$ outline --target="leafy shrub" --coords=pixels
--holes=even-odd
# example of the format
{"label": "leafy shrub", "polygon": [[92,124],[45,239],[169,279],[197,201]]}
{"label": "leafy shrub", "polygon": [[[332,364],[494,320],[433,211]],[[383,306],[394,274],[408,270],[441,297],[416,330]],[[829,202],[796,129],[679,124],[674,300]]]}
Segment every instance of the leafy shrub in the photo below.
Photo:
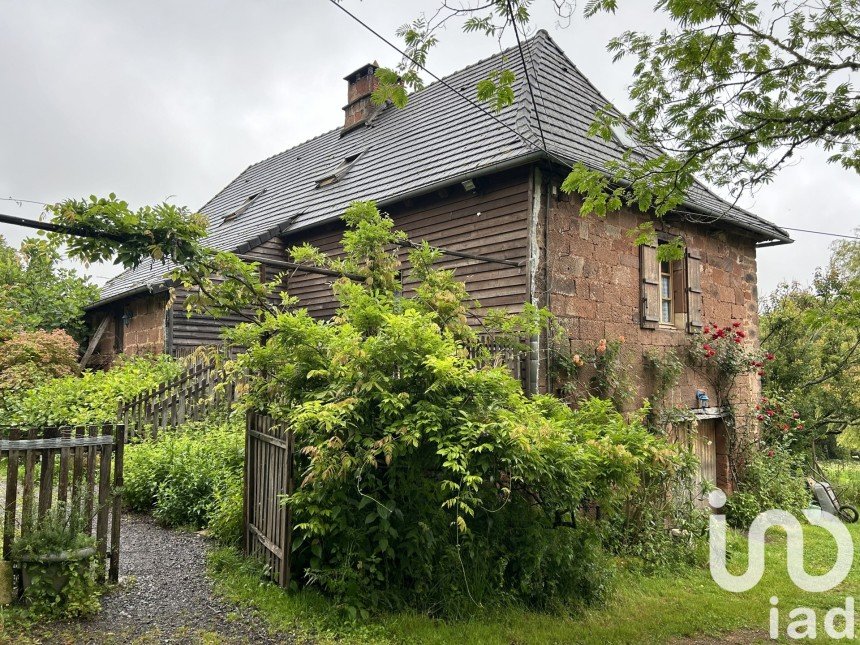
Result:
{"label": "leafy shrub", "polygon": [[41,331],[29,332],[18,332],[0,344],[0,412],[14,405],[14,400],[27,390],[51,379],[76,375],[78,371],[77,356],[78,344],[67,334],[59,329],[52,332]]}
{"label": "leafy shrub", "polygon": [[[25,564],[30,581],[25,593],[25,598],[34,614],[41,616],[62,617],[73,617],[96,612],[99,608],[99,589],[95,582],[92,558],[55,562],[42,561],[41,557],[93,547],[97,544],[95,539],[86,532],[87,521],[92,520],[82,513],[80,501],[67,504],[58,502],[39,519],[23,518],[30,524],[28,532],[13,542],[11,555],[13,560],[28,560]],[[65,582],[59,590],[55,586],[55,581],[65,578]]]}
{"label": "leafy shrub", "polygon": [[85,307],[98,299],[99,289],[85,276],[81,276],[73,269],[61,268],[60,241],[37,238],[25,239],[18,250],[7,245],[0,235],[0,341],[8,339],[17,332],[63,329],[79,343],[85,338],[87,330],[84,314]]}
{"label": "leafy shrub", "polygon": [[730,525],[742,529],[748,529],[755,517],[765,510],[778,509],[800,516],[803,509],[809,506],[811,497],[806,487],[806,481],[803,474],[801,458],[795,455],[786,448],[779,445],[751,446],[745,458],[737,491],[729,497],[726,506],[726,517]]}
{"label": "leafy shrub", "polygon": [[213,538],[222,544],[230,546],[239,546],[242,540],[243,520],[243,476],[227,478],[225,486],[219,486],[215,492],[215,504],[209,515],[208,522],[208,528]]}
{"label": "leafy shrub", "polygon": [[[229,543],[238,541],[235,535],[241,523],[241,485],[243,474],[244,434],[234,424],[224,423],[212,426],[200,423],[192,423],[174,432],[164,433],[156,440],[129,445],[125,452],[124,498],[129,508],[136,511],[151,511],[156,519],[168,526],[189,526],[199,529],[209,526],[210,521],[215,523],[217,537]],[[235,515],[237,488],[238,481],[239,516]]]}
{"label": "leafy shrub", "polygon": [[706,531],[707,514],[695,504],[696,491],[696,477],[699,471],[699,462],[695,455],[681,443],[675,443],[663,458],[672,467],[662,468],[647,463],[639,476],[641,482],[635,493],[625,500],[622,511],[609,517],[603,537],[605,546],[610,552],[638,559],[638,565],[647,571],[670,567],[675,568],[696,563],[701,554],[697,548]]}
{"label": "leafy shrub", "polygon": [[[288,423],[295,433],[301,482],[289,499],[295,523],[293,550],[299,579],[332,594],[352,616],[378,608],[408,606],[443,615],[455,615],[479,604],[516,602],[540,608],[599,601],[608,584],[594,524],[580,508],[590,500],[615,513],[641,482],[642,472],[675,469],[675,451],[665,440],[646,431],[640,414],[627,421],[610,402],[587,397],[576,411],[551,396],[526,397],[508,369],[468,358],[476,337],[468,325],[464,288],[449,272],[431,268],[439,254],[425,245],[412,252],[410,279],[417,281],[413,298],[401,297],[396,275],[399,259],[390,249],[402,237],[372,204],[355,204],[345,213],[344,258],[329,265],[363,275],[364,281],[339,280],[334,285],[340,308],[334,321],[316,321],[302,309],[284,308],[234,332],[235,343],[249,349],[239,357],[240,366],[254,376],[249,387],[250,404]],[[522,337],[540,332],[521,318],[513,325]],[[325,263],[324,257],[305,248],[293,258]]]}
{"label": "leafy shrub", "polygon": [[183,364],[167,356],[128,358],[119,362],[110,371],[85,371],[80,377],[70,376],[46,381],[25,392],[11,404],[11,415],[15,422],[24,425],[80,425],[110,423],[116,421],[118,408],[120,404],[181,374]]}
{"label": "leafy shrub", "polygon": [[778,444],[790,448],[794,451],[799,451],[807,448],[809,441],[809,434],[804,432],[805,424],[800,415],[782,396],[773,394],[762,397],[755,407],[760,433],[764,442],[768,444]]}

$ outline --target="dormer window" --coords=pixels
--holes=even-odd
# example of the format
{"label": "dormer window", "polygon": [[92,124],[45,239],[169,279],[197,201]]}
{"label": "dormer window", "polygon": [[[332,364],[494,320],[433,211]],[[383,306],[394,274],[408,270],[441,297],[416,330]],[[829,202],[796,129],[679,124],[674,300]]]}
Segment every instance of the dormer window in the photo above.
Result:
{"label": "dormer window", "polygon": [[239,208],[225,216],[222,223],[226,223],[236,219],[246,212],[258,198],[266,192],[266,188],[262,190],[246,198],[246,199]]}
{"label": "dormer window", "polygon": [[341,179],[346,175],[352,166],[358,159],[362,153],[356,153],[345,158],[331,171],[327,175],[316,181],[316,187],[321,188],[335,183]]}

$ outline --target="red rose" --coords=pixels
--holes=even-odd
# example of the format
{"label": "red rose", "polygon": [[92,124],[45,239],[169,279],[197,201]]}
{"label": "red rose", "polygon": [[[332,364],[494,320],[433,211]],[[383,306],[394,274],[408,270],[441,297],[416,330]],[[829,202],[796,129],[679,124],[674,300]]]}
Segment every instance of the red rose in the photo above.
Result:
{"label": "red rose", "polygon": [[710,327],[706,325],[703,329],[703,333],[706,334],[710,333]]}
{"label": "red rose", "polygon": [[774,455],[775,454],[773,450],[769,450],[771,451],[768,451],[768,456],[772,458]]}
{"label": "red rose", "polygon": [[764,420],[764,416],[762,414],[758,414],[757,417],[757,418],[759,421],[763,421]]}
{"label": "red rose", "polygon": [[766,359],[770,361],[774,360],[775,358],[774,354],[770,353],[769,352],[766,356]]}
{"label": "red rose", "polygon": [[766,413],[769,417],[772,417],[774,415],[774,411],[772,410],[767,410]]}
{"label": "red rose", "polygon": [[732,324],[733,327],[737,328],[741,326],[741,322],[739,321],[734,321]]}
{"label": "red rose", "polygon": [[793,416],[794,419],[798,419],[800,416],[798,412],[794,412],[792,416]]}
{"label": "red rose", "polygon": [[799,430],[801,430],[805,427],[804,426],[803,424],[799,424],[795,427]]}

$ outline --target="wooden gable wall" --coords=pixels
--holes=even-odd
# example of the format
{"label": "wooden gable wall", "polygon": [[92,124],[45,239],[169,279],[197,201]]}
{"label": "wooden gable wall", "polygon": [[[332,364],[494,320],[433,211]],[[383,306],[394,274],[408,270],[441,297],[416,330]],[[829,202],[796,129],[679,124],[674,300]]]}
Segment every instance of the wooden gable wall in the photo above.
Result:
{"label": "wooden gable wall", "polygon": [[[527,276],[530,169],[526,167],[477,180],[477,193],[467,193],[460,185],[386,208],[398,229],[405,231],[411,240],[468,253],[497,257],[522,263],[521,267],[446,256],[438,266],[454,270],[457,278],[464,281],[471,296],[484,308],[506,308],[511,311],[520,311],[527,298]],[[175,355],[185,355],[202,345],[218,345],[222,328],[242,322],[239,316],[220,318],[195,314],[189,317],[184,307],[185,293],[179,292],[173,304],[167,332],[168,344]],[[299,299],[299,306],[306,307],[311,315],[318,318],[332,317],[337,307],[331,289],[332,277],[297,271],[289,273],[284,285],[288,292]],[[339,222],[281,238],[275,238],[249,251],[248,255],[284,260],[290,247],[307,242],[328,253],[338,252],[343,226]],[[410,289],[407,250],[401,250],[406,294]],[[268,279],[282,270],[267,266]]]}

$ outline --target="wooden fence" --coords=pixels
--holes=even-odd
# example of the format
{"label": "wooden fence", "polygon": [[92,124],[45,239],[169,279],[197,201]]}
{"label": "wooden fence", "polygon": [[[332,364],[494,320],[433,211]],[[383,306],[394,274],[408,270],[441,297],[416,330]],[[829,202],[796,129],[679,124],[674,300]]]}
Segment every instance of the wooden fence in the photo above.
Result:
{"label": "wooden fence", "polygon": [[[120,549],[121,489],[123,482],[123,450],[125,434],[123,425],[100,426],[29,429],[7,428],[0,431],[0,458],[7,457],[2,547],[4,561],[9,559],[13,542],[17,536],[27,535],[32,517],[42,518],[55,502],[82,504],[89,534],[95,533],[100,563],[108,563],[108,578],[112,583],[118,580]],[[23,465],[23,477],[18,476]],[[104,578],[103,567],[99,577]]]}
{"label": "wooden fence", "polygon": [[155,389],[142,393],[121,407],[119,411],[119,420],[127,429],[127,438],[156,438],[160,431],[176,427],[188,421],[199,421],[216,411],[229,411],[236,398],[236,382],[226,377],[223,369],[213,362],[206,360],[191,365],[179,376]]}
{"label": "wooden fence", "polygon": [[[470,358],[476,358],[483,347],[490,351],[491,357],[487,364],[495,366],[507,366],[513,376],[522,383],[525,390],[529,391],[527,386],[528,374],[528,351],[516,348],[510,347],[509,343],[501,341],[491,334],[478,334],[478,343],[475,347],[470,349]],[[520,341],[522,345],[527,341]]]}
{"label": "wooden fence", "polygon": [[283,587],[289,586],[291,576],[290,565],[292,524],[291,509],[282,503],[282,496],[293,491],[293,434],[284,423],[277,422],[265,415],[250,411],[247,415],[244,502],[244,526],[243,541],[245,554],[260,558],[268,568],[273,579]]}

